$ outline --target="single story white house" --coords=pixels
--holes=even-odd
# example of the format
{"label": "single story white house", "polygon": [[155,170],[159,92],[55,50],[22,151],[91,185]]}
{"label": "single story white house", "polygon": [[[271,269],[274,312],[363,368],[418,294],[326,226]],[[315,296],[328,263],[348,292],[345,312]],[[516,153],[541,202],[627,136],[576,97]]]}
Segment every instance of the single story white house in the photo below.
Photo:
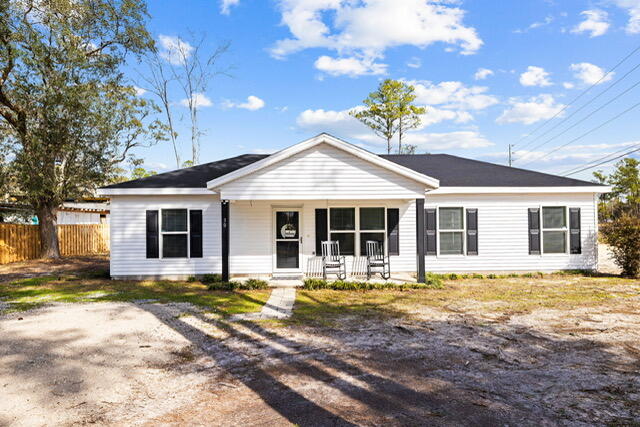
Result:
{"label": "single story white house", "polygon": [[111,198],[111,274],[113,278],[181,278],[209,273],[221,273],[225,277],[318,275],[321,241],[338,240],[350,275],[363,273],[364,240],[378,240],[390,258],[391,274],[411,273],[423,280],[425,272],[548,271],[597,268],[597,195],[611,189],[593,183],[442,154],[378,155],[324,133],[270,155],[248,154],[105,187],[98,194]]}

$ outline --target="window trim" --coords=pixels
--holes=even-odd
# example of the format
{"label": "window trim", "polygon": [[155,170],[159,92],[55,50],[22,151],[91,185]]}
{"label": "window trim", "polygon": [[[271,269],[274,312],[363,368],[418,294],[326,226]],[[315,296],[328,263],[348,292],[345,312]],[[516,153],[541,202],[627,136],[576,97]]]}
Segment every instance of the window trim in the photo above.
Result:
{"label": "window trim", "polygon": [[[436,253],[436,257],[453,258],[466,257],[467,253],[466,230],[467,230],[466,207],[462,205],[452,205],[446,204],[444,205],[434,205],[436,212],[436,230],[437,236]],[[440,209],[454,208],[462,210],[462,222],[463,228],[461,229],[442,230],[440,226]],[[442,240],[440,234],[443,232],[458,232],[462,233],[462,253],[458,254],[441,254],[441,246]]]}
{"label": "window trim", "polygon": [[[540,256],[561,256],[568,255],[570,248],[569,240],[570,235],[569,222],[569,205],[559,204],[556,205],[552,204],[547,204],[543,205],[539,205],[540,242]],[[546,253],[544,250],[544,231],[563,231],[565,235],[564,252],[556,252]],[[565,226],[562,228],[545,228],[543,221],[543,212],[544,208],[564,208]]]}
{"label": "window trim", "polygon": [[[388,206],[385,204],[364,204],[362,205],[329,205],[325,208],[328,210],[327,215],[327,230],[328,238],[331,239],[331,235],[335,233],[354,233],[354,254],[345,256],[362,257],[366,257],[366,254],[360,254],[361,244],[361,233],[379,233],[383,234],[383,242],[385,255],[389,254],[388,253],[387,228],[388,230],[387,212]],[[360,208],[380,208],[384,210],[384,230],[360,230]],[[331,230],[331,209],[335,208],[353,208],[355,211],[355,225],[354,230]]]}
{"label": "window trim", "polygon": [[[178,260],[181,259],[192,259],[190,246],[191,242],[191,228],[190,211],[195,210],[201,210],[203,213],[203,235],[204,233],[204,209],[196,209],[177,207],[166,207],[162,208],[158,208],[159,213],[158,218],[159,247],[159,255],[158,259]],[[163,250],[164,242],[163,235],[168,235],[187,234],[187,257],[164,257]],[[162,225],[163,217],[162,212],[166,210],[186,210],[187,219],[186,217],[187,228],[186,231],[176,231],[168,232],[162,231]]]}

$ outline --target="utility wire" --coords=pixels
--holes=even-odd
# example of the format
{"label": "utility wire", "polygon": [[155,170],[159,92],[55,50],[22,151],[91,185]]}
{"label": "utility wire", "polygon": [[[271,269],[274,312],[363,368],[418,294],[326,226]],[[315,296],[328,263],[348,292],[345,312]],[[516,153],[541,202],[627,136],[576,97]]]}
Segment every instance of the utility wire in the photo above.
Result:
{"label": "utility wire", "polygon": [[548,152],[542,156],[534,159],[528,162],[521,166],[522,167],[527,165],[531,163],[542,159],[557,151],[562,148],[567,146],[581,139],[591,133],[603,127],[608,124],[617,119],[628,112],[640,106],[640,101],[632,106],[610,119],[586,132],[564,144],[559,146]]}
{"label": "utility wire", "polygon": [[[526,135],[520,138],[514,145],[518,144],[525,139],[532,135],[551,121],[557,117],[578,100],[587,93],[594,87],[599,84],[608,76],[621,65],[629,58],[633,55],[640,50],[640,45],[632,51],[622,59],[596,82],[582,92],[553,116],[534,129],[533,131]],[[529,145],[529,142],[525,146]]]}
{"label": "utility wire", "polygon": [[[585,121],[604,108],[639,85],[640,85],[640,80],[608,101],[607,102],[591,112],[586,116],[581,119],[558,134],[548,139],[542,143],[531,149],[532,152],[554,140],[563,135],[570,130],[574,128]],[[530,160],[530,162],[537,160],[537,159]],[[577,113],[580,110],[576,110]],[[640,67],[640,64],[637,65]],[[545,157],[541,156],[540,158]]]}
{"label": "utility wire", "polygon": [[[543,133],[534,138],[534,139],[521,148],[522,149],[526,148],[527,146],[543,137],[555,129],[568,121],[579,112],[618,84],[634,71],[640,67],[640,63],[639,63],[629,71],[593,98],[576,110],[566,118],[560,121]],[[549,139],[533,148],[529,151],[533,151],[545,145],[552,140],[556,138],[585,120],[585,118],[551,139]],[[640,81],[615,97],[604,105],[593,112],[587,117],[589,117],[613,101],[626,93],[638,85]]]}
{"label": "utility wire", "polygon": [[568,176],[573,175],[578,173],[610,162],[626,156],[635,152],[636,152],[640,151],[640,147],[635,149],[618,156],[611,159],[606,160],[597,164],[580,169],[574,172],[572,172],[563,176]]}
{"label": "utility wire", "polygon": [[559,174],[565,176],[568,174],[571,174],[578,169],[589,166],[593,164],[603,160],[610,156],[614,156],[630,148],[640,147],[640,144],[630,144],[620,150],[606,154],[606,155],[591,161],[582,164],[569,169]]}

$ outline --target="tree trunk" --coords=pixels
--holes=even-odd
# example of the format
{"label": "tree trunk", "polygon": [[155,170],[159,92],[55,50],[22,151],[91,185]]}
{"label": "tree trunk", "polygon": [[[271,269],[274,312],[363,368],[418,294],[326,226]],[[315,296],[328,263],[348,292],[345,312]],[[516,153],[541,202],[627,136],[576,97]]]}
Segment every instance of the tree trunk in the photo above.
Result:
{"label": "tree trunk", "polygon": [[57,232],[57,209],[53,206],[44,206],[37,210],[37,214],[39,222],[39,226],[41,242],[41,258],[51,258],[55,259],[60,258],[60,253]]}
{"label": "tree trunk", "polygon": [[402,122],[400,119],[400,123],[398,129],[398,133],[399,137],[398,142],[398,154],[403,154],[402,151],[402,139],[403,131],[402,126]]}

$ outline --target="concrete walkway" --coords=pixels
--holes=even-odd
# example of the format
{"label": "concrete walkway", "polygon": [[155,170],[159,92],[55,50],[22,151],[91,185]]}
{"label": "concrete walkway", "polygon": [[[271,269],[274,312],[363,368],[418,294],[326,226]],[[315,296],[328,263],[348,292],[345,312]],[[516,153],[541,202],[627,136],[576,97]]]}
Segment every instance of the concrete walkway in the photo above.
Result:
{"label": "concrete walkway", "polygon": [[248,313],[231,316],[230,320],[234,321],[247,320],[281,319],[291,317],[296,295],[296,288],[292,286],[288,287],[278,287],[273,289],[269,298],[269,299],[260,312],[254,313]]}

